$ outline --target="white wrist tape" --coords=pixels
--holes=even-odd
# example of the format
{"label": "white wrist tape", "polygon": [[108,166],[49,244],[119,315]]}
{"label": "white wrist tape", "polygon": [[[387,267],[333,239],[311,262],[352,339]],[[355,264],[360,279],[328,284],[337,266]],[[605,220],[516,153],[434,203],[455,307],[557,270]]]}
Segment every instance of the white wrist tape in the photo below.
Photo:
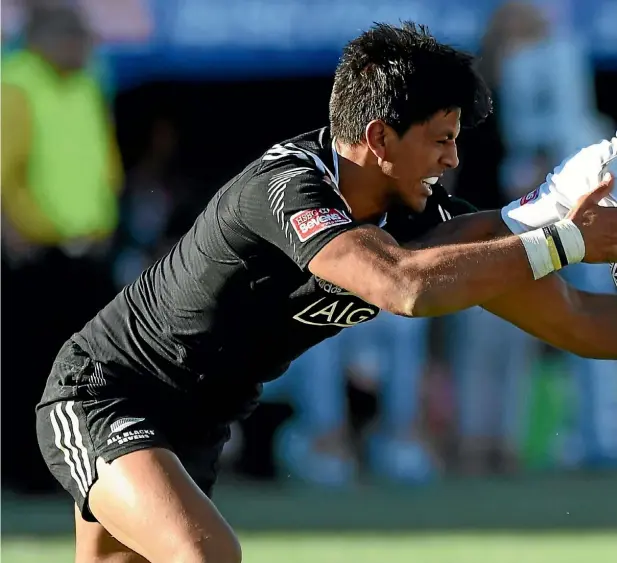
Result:
{"label": "white wrist tape", "polygon": [[569,219],[565,219],[558,222],[554,225],[562,244],[568,263],[561,266],[578,263],[584,259],[586,250],[584,240],[582,234],[576,225]]}
{"label": "white wrist tape", "polygon": [[546,227],[518,235],[524,245],[535,280],[539,279],[570,264],[581,262],[585,255],[585,244],[581,232],[571,220],[565,219]]}
{"label": "white wrist tape", "polygon": [[538,229],[524,233],[519,236],[525,248],[530,266],[533,272],[534,279],[537,280],[555,271],[548,245],[542,229]]}

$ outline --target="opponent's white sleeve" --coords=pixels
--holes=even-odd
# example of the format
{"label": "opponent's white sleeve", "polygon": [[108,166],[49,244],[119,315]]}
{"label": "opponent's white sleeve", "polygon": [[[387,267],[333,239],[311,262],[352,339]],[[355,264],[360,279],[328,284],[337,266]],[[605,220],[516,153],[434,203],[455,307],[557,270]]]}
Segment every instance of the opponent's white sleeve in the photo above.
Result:
{"label": "opponent's white sleeve", "polygon": [[[605,173],[610,172],[617,177],[617,135],[611,141],[606,140],[587,147],[566,159],[547,176],[545,183],[522,198],[514,201],[502,209],[501,214],[505,223],[514,234],[518,234],[546,226],[564,218],[579,198],[596,188]],[[603,199],[599,204],[610,207],[617,207],[617,184],[609,196]]]}

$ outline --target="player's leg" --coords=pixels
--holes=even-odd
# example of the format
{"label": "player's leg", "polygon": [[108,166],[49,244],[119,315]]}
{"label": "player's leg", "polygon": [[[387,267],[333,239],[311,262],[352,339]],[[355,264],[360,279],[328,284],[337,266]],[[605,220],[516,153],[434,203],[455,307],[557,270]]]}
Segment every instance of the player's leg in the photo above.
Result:
{"label": "player's leg", "polygon": [[123,544],[153,563],[239,563],[241,559],[241,550],[235,534],[210,500],[191,478],[175,454],[168,450],[159,448],[135,451],[107,463],[99,458],[96,465],[98,477],[89,492],[89,509],[102,526]]}
{"label": "player's leg", "polygon": [[148,563],[148,561],[127,547],[112,536],[101,524],[86,521],[82,516],[77,506],[75,512],[76,549],[75,563]]}
{"label": "player's leg", "polygon": [[[135,395],[124,373],[122,379],[106,367],[92,361],[86,353],[73,343],[67,342],[56,359],[37,410],[37,436],[42,455],[51,473],[73,497],[85,521],[96,522],[98,516],[104,528],[121,543],[152,562],[183,562],[234,563],[240,560],[240,552],[234,534],[204,494],[189,477],[175,455],[171,453],[167,435],[173,436],[175,441],[188,428],[195,428],[187,422],[196,418],[194,409],[165,390],[163,399],[159,398],[154,386],[140,382],[140,394]],[[123,551],[113,551],[114,547],[98,529],[79,524],[78,553],[85,553],[78,563],[95,560],[107,563],[106,557],[121,557]],[[215,477],[214,457],[219,456],[225,434],[203,428],[200,436],[208,438],[202,448],[213,453],[211,483]]]}

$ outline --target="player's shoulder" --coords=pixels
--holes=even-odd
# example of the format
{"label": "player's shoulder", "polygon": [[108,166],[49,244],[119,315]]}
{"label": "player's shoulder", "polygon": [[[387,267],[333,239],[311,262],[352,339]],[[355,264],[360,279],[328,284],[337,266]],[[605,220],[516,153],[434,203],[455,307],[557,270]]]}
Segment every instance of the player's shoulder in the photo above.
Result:
{"label": "player's shoulder", "polygon": [[259,200],[288,205],[306,203],[322,203],[316,207],[328,207],[333,195],[342,200],[339,188],[338,165],[328,126],[275,144],[268,149],[240,175],[240,180],[233,191],[236,195],[239,207],[246,205],[252,206]]}
{"label": "player's shoulder", "polygon": [[255,175],[267,177],[280,172],[295,170],[315,173],[329,178],[336,182],[336,164],[333,154],[332,143],[328,126],[320,129],[307,132],[297,136],[277,143],[266,150],[256,162]]}
{"label": "player's shoulder", "polygon": [[216,213],[223,215],[238,224],[241,230],[255,230],[263,227],[263,217],[275,218],[281,229],[287,229],[283,219],[288,214],[292,220],[318,213],[323,224],[325,217],[333,218],[336,212],[342,216],[350,209],[339,190],[338,164],[329,129],[326,127],[274,144],[239,175],[219,191],[220,200],[216,206]]}

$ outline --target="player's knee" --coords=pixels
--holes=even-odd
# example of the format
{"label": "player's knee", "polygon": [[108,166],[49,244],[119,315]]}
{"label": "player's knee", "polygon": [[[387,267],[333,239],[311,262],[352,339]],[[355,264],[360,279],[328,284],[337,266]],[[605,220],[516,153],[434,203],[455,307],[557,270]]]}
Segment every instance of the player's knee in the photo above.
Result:
{"label": "player's knee", "polygon": [[240,542],[234,533],[216,537],[204,537],[197,541],[188,542],[175,551],[173,559],[173,563],[241,563],[242,559],[242,552]]}

